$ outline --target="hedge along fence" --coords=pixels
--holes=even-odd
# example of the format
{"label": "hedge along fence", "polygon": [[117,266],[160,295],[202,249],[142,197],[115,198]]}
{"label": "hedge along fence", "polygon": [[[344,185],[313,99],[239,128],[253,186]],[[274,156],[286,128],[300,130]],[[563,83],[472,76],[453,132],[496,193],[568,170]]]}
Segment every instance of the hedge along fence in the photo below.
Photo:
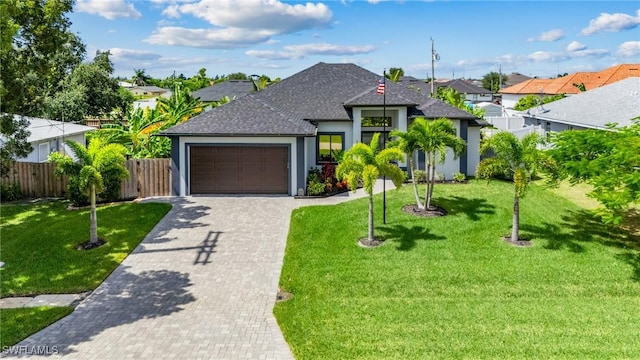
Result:
{"label": "hedge along fence", "polygon": [[[171,172],[170,159],[131,159],[126,161],[126,167],[129,173],[129,178],[122,181],[120,195],[121,199],[128,199],[155,196],[166,196],[171,195]],[[51,197],[65,197],[68,180],[67,176],[59,177],[55,176],[55,165],[48,162],[41,163],[17,162],[8,177],[1,177],[0,182],[7,186],[17,181],[24,197],[30,198]]]}

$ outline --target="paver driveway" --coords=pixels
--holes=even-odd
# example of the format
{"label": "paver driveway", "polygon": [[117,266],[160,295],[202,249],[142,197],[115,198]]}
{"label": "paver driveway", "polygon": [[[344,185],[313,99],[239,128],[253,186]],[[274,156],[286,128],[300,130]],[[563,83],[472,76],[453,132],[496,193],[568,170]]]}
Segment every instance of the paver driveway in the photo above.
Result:
{"label": "paver driveway", "polygon": [[[145,239],[105,281],[67,317],[31,336],[1,355],[4,357],[35,357],[46,354],[48,358],[81,359],[294,359],[272,313],[276,296],[291,212],[296,207],[315,204],[330,204],[364,196],[362,190],[358,192],[316,200],[296,200],[290,197],[182,197],[159,199],[174,203],[173,208]],[[374,192],[382,191],[380,182]]]}

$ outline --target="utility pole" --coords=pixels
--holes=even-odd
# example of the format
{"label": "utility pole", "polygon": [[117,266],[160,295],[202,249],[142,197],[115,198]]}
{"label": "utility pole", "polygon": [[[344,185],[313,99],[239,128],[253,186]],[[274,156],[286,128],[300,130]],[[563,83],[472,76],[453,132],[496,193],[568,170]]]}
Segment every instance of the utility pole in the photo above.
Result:
{"label": "utility pole", "polygon": [[431,82],[431,97],[434,97],[435,91],[435,75],[434,70],[435,66],[435,62],[440,59],[439,54],[436,53],[434,47],[434,39],[430,37],[431,43],[431,75],[432,73]]}

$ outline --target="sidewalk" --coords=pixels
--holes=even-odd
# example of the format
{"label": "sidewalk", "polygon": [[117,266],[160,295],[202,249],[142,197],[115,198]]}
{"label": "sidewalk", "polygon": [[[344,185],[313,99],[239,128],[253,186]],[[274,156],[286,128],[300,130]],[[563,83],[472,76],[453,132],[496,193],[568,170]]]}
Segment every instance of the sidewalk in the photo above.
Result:
{"label": "sidewalk", "polygon": [[51,306],[60,306],[58,307],[71,306],[75,307],[90,293],[86,293],[74,294],[51,294],[39,295],[32,297],[9,297],[0,299],[0,309],[23,308],[28,307]]}

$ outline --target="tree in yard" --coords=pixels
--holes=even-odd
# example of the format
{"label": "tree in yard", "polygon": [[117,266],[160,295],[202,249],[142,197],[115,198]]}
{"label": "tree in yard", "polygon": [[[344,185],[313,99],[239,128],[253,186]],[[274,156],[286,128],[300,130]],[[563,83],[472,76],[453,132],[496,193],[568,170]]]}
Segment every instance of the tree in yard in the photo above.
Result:
{"label": "tree in yard", "polygon": [[89,195],[91,208],[90,213],[90,245],[95,247],[98,243],[97,223],[96,200],[96,195],[102,190],[104,183],[104,177],[107,172],[110,176],[121,180],[129,176],[128,172],[125,166],[126,160],[124,156],[126,150],[121,144],[109,144],[105,143],[99,139],[95,139],[86,147],[77,142],[71,141],[66,141],[66,143],[72,151],[78,160],[74,161],[69,155],[63,155],[57,152],[50,154],[49,160],[56,165],[56,174],[60,175],[68,175],[76,180],[80,189],[84,191]]}
{"label": "tree in yard", "polygon": [[415,139],[421,150],[425,152],[425,164],[427,176],[425,195],[425,207],[428,211],[432,209],[431,205],[436,176],[436,163],[442,163],[446,160],[447,150],[451,149],[456,158],[466,150],[466,142],[461,138],[457,136],[457,131],[451,120],[445,118],[441,118],[433,120],[427,120],[423,118],[416,118],[409,129]]}
{"label": "tree in yard", "polygon": [[513,179],[514,187],[514,196],[511,241],[519,241],[519,200],[525,195],[529,182],[538,169],[548,163],[548,156],[537,146],[543,144],[543,137],[536,133],[531,133],[525,136],[520,140],[512,132],[501,131],[485,139],[481,146],[481,153],[493,152],[494,156],[482,160],[478,166],[477,173],[478,178],[489,179],[493,177],[505,177]]}
{"label": "tree in yard", "polygon": [[23,117],[14,118],[14,116],[9,114],[0,115],[0,135],[4,140],[0,141],[0,176],[4,177],[8,175],[17,158],[26,157],[33,150],[32,146],[27,140],[31,133],[27,129],[28,125],[28,121]]}
{"label": "tree in yard", "polygon": [[605,223],[618,224],[622,222],[624,213],[631,204],[640,202],[640,116],[630,126],[619,128],[612,126],[606,130],[589,129],[585,130],[564,131],[554,134],[551,140],[554,146],[548,151],[558,167],[554,173],[554,180],[567,179],[572,183],[584,182],[594,187],[589,196],[594,198],[604,206],[596,211]]}
{"label": "tree in yard", "polygon": [[420,199],[415,172],[415,168],[413,158],[415,154],[420,148],[420,146],[416,138],[415,133],[410,131],[404,132],[398,129],[393,129],[390,134],[393,140],[386,145],[389,147],[395,147],[407,155],[408,166],[412,182],[416,204],[419,209],[423,209],[426,207]]}
{"label": "tree in yard", "polygon": [[493,92],[493,93],[497,93],[500,89],[500,84],[505,84],[508,79],[507,75],[496,72],[491,72],[484,75],[482,79],[482,84],[483,88],[487,89]]}
{"label": "tree in yard", "polygon": [[401,186],[404,180],[404,172],[391,161],[402,161],[404,154],[398,148],[389,148],[378,151],[379,133],[375,133],[369,145],[362,143],[357,143],[350,149],[343,154],[343,159],[336,168],[336,177],[341,180],[346,179],[349,186],[355,191],[361,181],[369,200],[368,231],[367,241],[370,243],[374,241],[374,220],[373,197],[373,188],[375,183],[379,176],[385,176],[390,177],[397,188]]}
{"label": "tree in yard", "polygon": [[485,110],[480,108],[476,108],[467,104],[466,101],[465,96],[456,90],[452,88],[439,87],[436,92],[436,98],[437,98],[459,109],[467,112],[480,118],[484,118]]}
{"label": "tree in yard", "polygon": [[515,105],[513,110],[522,111],[538,106],[545,104],[564,98],[566,94],[560,94],[545,96],[541,98],[537,95],[533,94],[529,94],[519,99]]}
{"label": "tree in yard", "polygon": [[102,128],[91,134],[91,139],[98,137],[102,138],[106,143],[116,143],[121,144],[127,148],[127,153],[135,158],[165,158],[170,156],[170,139],[163,137],[156,137],[152,136],[167,127],[165,120],[166,116],[155,109],[148,109],[137,108],[128,114],[126,123],[105,124]]}
{"label": "tree in yard", "polygon": [[132,78],[132,82],[137,86],[145,86],[151,80],[150,76],[146,74],[146,70],[144,69],[134,69],[134,75]]}
{"label": "tree in yard", "polygon": [[204,110],[204,106],[200,100],[193,97],[191,93],[188,89],[182,89],[178,84],[173,90],[171,97],[167,99],[162,97],[158,98],[157,107],[158,112],[164,115],[164,123],[159,127],[163,129],[182,123],[190,118],[199,114]]}

